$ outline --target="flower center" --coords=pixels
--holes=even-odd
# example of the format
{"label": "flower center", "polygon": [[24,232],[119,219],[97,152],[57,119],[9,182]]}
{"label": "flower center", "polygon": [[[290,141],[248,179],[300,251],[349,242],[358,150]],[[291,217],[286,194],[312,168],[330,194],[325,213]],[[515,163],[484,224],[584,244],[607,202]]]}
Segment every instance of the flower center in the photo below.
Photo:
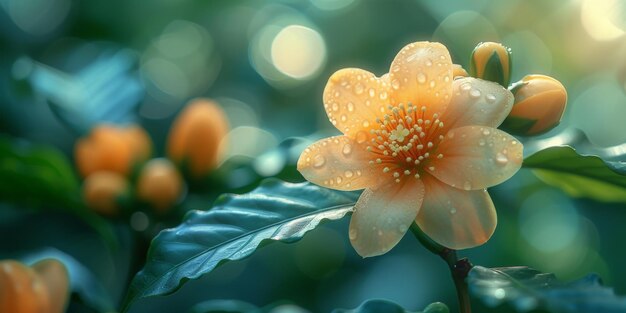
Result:
{"label": "flower center", "polygon": [[[396,107],[389,106],[390,114],[386,114],[383,119],[377,119],[378,129],[370,130],[372,137],[366,150],[375,155],[375,159],[369,161],[370,164],[384,164],[383,173],[392,175],[395,181],[399,183],[403,177],[408,176],[419,178],[423,167],[433,157],[433,152],[444,137],[440,132],[444,125],[437,113],[433,114],[431,119],[426,117],[426,106],[419,108],[409,103],[406,107],[402,104]],[[436,158],[443,159],[443,154],[437,154]],[[435,170],[431,165],[430,170]]]}

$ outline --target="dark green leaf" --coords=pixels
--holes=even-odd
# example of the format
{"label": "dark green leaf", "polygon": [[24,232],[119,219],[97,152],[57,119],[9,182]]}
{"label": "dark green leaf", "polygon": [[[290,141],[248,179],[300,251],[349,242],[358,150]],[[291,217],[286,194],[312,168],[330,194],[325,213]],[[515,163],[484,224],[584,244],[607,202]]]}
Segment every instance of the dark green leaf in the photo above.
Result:
{"label": "dark green leaf", "polygon": [[293,242],[298,240],[324,220],[337,220],[351,212],[359,193],[334,191],[307,183],[293,184],[272,179],[266,181],[250,193],[242,195],[228,195],[220,197],[211,211],[191,211],[185,218],[182,224],[175,228],[162,231],[153,241],[149,250],[145,267],[136,276],[131,284],[125,303],[124,310],[137,299],[152,296],[169,294],[177,290],[189,279],[195,279],[211,271],[216,267],[229,260],[238,260],[249,256],[259,247],[274,241]]}
{"label": "dark green leaf", "polygon": [[57,260],[64,264],[68,271],[70,280],[71,291],[77,295],[80,300],[88,306],[100,312],[108,312],[114,310],[114,306],[108,292],[91,271],[73,257],[56,249],[49,248],[42,251],[25,256],[21,258],[26,264],[32,264],[44,259],[52,258]]}
{"label": "dark green leaf", "polygon": [[550,184],[559,187],[573,196],[590,198],[601,201],[612,202],[626,202],[626,145],[603,148],[593,146],[581,131],[571,130],[547,139],[535,140],[525,143],[525,151],[532,154],[525,159],[523,166],[534,170],[538,177]]}
{"label": "dark green leaf", "polygon": [[34,145],[0,136],[0,188],[0,198],[3,202],[12,203],[37,209],[51,209],[58,210],[78,216],[97,231],[113,248],[116,244],[115,237],[109,225],[96,214],[85,208],[80,198],[81,192],[79,182],[71,166],[66,157],[54,148]]}
{"label": "dark green leaf", "polygon": [[591,274],[579,280],[568,283],[559,282],[553,274],[540,272],[529,267],[487,268],[476,266],[470,272],[467,280],[471,294],[481,299],[488,307],[499,307],[506,304],[511,306],[518,312],[526,312],[540,310],[557,313],[579,313],[600,312],[604,313],[621,312],[626,312],[626,298],[616,296],[613,290],[602,285],[600,279],[597,275]]}
{"label": "dark green leaf", "polygon": [[438,302],[433,303],[429,305],[422,311],[417,312],[405,310],[403,307],[393,302],[385,300],[380,300],[377,299],[373,300],[369,300],[363,303],[358,307],[354,309],[337,309],[332,312],[335,313],[412,313],[410,312],[419,313],[449,313],[449,310],[445,304]]}

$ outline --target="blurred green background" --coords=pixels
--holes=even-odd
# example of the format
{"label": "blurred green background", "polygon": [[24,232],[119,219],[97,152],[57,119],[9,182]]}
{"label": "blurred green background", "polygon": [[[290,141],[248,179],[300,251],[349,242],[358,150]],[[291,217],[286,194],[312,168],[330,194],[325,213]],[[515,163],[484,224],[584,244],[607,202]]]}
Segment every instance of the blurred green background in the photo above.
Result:
{"label": "blurred green background", "polygon": [[[561,125],[544,136],[549,137],[569,128],[583,129],[592,143],[604,147],[626,143],[626,2],[619,0],[482,0],[468,1],[348,0],[268,1],[126,0],[94,1],[52,0],[0,0],[0,132],[4,135],[58,148],[71,160],[76,139],[98,122],[139,123],[149,132],[158,155],[163,155],[165,140],[172,121],[188,100],[202,96],[217,100],[226,111],[231,127],[227,156],[250,158],[257,176],[278,176],[295,182],[302,179],[282,167],[293,166],[294,158],[278,162],[272,153],[285,139],[296,136],[310,139],[337,132],[327,120],[320,98],[327,78],[338,69],[355,66],[383,75],[397,52],[408,42],[426,40],[443,42],[450,50],[454,62],[467,68],[472,48],[481,41],[500,41],[513,50],[513,82],[533,73],[554,76],[566,86],[569,95],[568,108]],[[349,245],[346,220],[321,227],[296,244],[272,244],[246,260],[231,262],[199,280],[191,282],[174,295],[139,301],[130,312],[182,312],[206,299],[239,299],[261,306],[279,302],[292,303],[312,312],[326,312],[335,307],[354,307],[368,298],[388,298],[414,310],[439,300],[456,309],[454,289],[446,266],[409,236],[385,256],[362,260]],[[499,213],[499,225],[493,238],[483,246],[460,253],[483,267],[528,265],[570,281],[595,271],[620,294],[626,294],[625,205],[571,198],[539,181],[529,170],[522,170],[511,180],[490,190]],[[133,251],[144,251],[128,221],[110,221],[121,248],[109,250],[101,237],[76,217],[52,211],[30,210],[0,199],[0,259],[15,257],[53,247],[75,258],[94,273],[114,301],[119,302],[138,265]],[[218,190],[239,191],[255,185],[234,170],[228,184]],[[215,195],[205,189],[207,196],[186,208],[208,209]],[[73,302],[69,311],[89,312],[89,308]]]}

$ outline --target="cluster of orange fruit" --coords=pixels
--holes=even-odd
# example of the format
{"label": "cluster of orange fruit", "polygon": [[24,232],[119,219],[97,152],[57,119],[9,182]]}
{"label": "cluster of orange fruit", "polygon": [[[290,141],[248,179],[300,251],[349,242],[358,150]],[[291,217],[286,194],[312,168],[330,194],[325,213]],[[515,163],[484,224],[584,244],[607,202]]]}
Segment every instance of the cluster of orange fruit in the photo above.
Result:
{"label": "cluster of orange fruit", "polygon": [[183,175],[193,179],[200,179],[218,166],[221,158],[220,144],[228,132],[228,122],[225,114],[218,104],[208,99],[194,99],[186,106],[173,123],[167,139],[167,158],[151,158],[153,154],[152,142],[147,132],[139,126],[133,125],[123,127],[105,124],[96,126],[89,135],[78,140],[75,146],[75,160],[78,171],[84,179],[83,188],[83,198],[87,206],[102,215],[115,216],[120,212],[120,199],[124,197],[133,197],[148,204],[158,213],[165,213],[183,197],[186,189]]}
{"label": "cluster of orange fruit", "polygon": [[29,267],[16,261],[10,260],[0,261],[0,312],[23,313],[60,313],[65,312],[69,296],[70,285],[68,272],[65,266],[60,262],[54,259],[46,259],[38,262]]}

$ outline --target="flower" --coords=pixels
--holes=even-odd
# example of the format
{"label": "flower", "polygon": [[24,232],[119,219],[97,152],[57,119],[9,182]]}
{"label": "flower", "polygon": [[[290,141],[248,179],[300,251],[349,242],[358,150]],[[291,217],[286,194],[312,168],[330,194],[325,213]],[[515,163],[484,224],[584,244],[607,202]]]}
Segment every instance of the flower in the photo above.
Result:
{"label": "flower", "polygon": [[167,147],[168,157],[173,161],[186,169],[193,178],[201,178],[217,167],[221,160],[222,153],[221,144],[227,133],[229,128],[228,121],[224,112],[218,104],[208,99],[199,98],[192,100],[177,118],[172,127],[169,134]]}
{"label": "flower", "polygon": [[152,144],[149,136],[144,129],[138,126],[131,126],[123,127],[103,124],[95,127],[87,137],[79,139],[75,146],[75,158],[78,169],[82,176],[86,177],[95,172],[103,170],[116,172],[122,175],[129,175],[133,166],[148,159],[151,153],[152,148]]}
{"label": "flower", "polygon": [[471,76],[499,83],[506,88],[510,81],[512,64],[510,61],[511,50],[499,43],[491,42],[485,42],[477,45],[473,51],[470,62],[470,70]]}
{"label": "flower", "polygon": [[513,95],[499,84],[470,77],[452,79],[453,67],[448,50],[439,43],[417,42],[405,46],[393,60],[389,73],[379,77],[362,69],[342,69],[333,74],[326,85],[323,98],[325,110],[331,122],[343,135],[323,139],[307,147],[298,160],[298,169],[307,180],[325,187],[341,190],[365,189],[356,204],[350,225],[349,237],[354,248],[363,257],[384,254],[397,244],[414,220],[424,232],[439,244],[454,249],[474,247],[487,241],[494,231],[497,223],[495,208],[485,188],[498,184],[509,178],[520,168],[522,160],[522,144],[513,137],[495,128],[505,119],[513,104]]}
{"label": "flower", "polygon": [[515,99],[514,105],[509,115],[502,124],[501,128],[512,134],[524,136],[529,136],[542,134],[547,132],[557,126],[560,122],[566,107],[567,99],[567,93],[565,87],[557,80],[551,77],[543,75],[527,75],[520,81],[512,85],[511,91],[514,95]]}

